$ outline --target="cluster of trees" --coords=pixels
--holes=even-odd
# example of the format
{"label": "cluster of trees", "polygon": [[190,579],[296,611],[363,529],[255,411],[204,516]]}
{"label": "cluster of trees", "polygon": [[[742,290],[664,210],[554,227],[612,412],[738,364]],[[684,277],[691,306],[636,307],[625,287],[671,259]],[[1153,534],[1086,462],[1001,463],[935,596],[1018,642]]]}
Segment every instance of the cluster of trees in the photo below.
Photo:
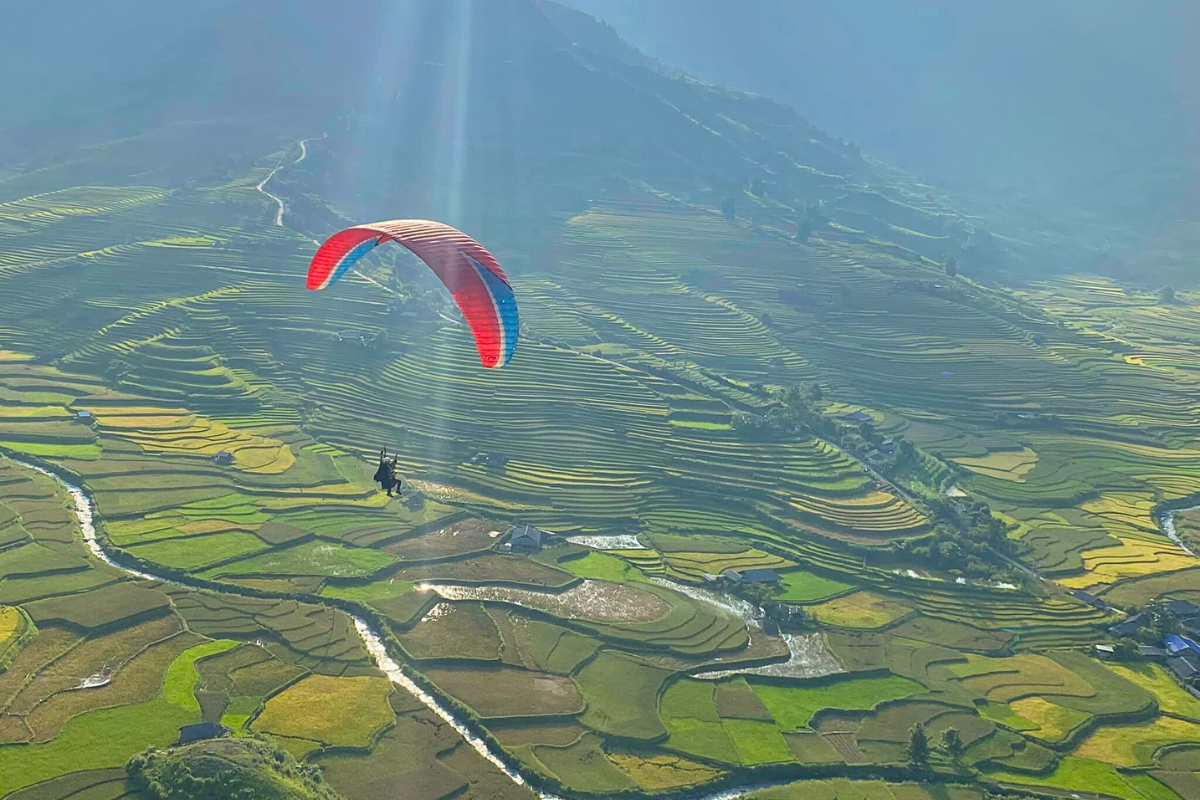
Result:
{"label": "cluster of trees", "polygon": [[805,291],[801,291],[802,287],[795,289],[782,289],[778,291],[778,298],[780,302],[795,308],[805,310],[816,310],[819,305],[815,297],[810,293]]}
{"label": "cluster of trees", "polygon": [[[798,387],[787,388],[778,398],[783,402],[771,408],[764,414],[737,412],[733,415],[732,425],[744,438],[775,439],[798,435],[812,435],[833,443],[852,454],[862,457],[878,448],[886,438],[869,422],[850,425],[827,416],[814,406],[824,398],[819,384],[810,382]],[[911,444],[901,440],[891,461],[913,460],[917,457]],[[759,393],[767,394],[765,388],[759,387]]]}
{"label": "cluster of trees", "polygon": [[[125,770],[130,782],[143,796],[159,800],[340,800],[340,796],[324,783],[320,768],[316,765],[300,763],[276,745],[258,737],[243,737],[234,739],[212,740],[173,750],[162,751],[151,749],[134,756],[127,762]],[[219,752],[208,753],[208,748],[219,748]]]}
{"label": "cluster of trees", "polygon": [[815,231],[825,227],[830,222],[825,213],[823,202],[808,203],[798,217],[796,239],[801,242],[806,242]]}
{"label": "cluster of trees", "polygon": [[731,423],[733,427],[743,438],[752,439],[775,439],[797,433],[797,428],[794,421],[786,414],[785,410],[775,406],[765,414],[759,414],[747,412],[734,412]]}
{"label": "cluster of trees", "polygon": [[781,403],[763,414],[739,412],[733,416],[733,428],[746,438],[771,440],[804,434],[812,435],[833,443],[861,459],[872,453],[874,468],[886,478],[911,487],[919,487],[934,523],[933,531],[925,536],[896,542],[892,546],[894,553],[924,562],[953,575],[989,579],[1013,579],[1012,569],[1000,556],[1015,557],[1015,547],[1004,524],[993,516],[987,504],[978,500],[952,500],[944,497],[940,491],[954,480],[954,472],[944,462],[922,451],[907,440],[898,439],[891,455],[881,453],[879,449],[885,438],[870,421],[852,425],[826,415],[817,406],[823,399],[822,389],[815,383],[807,383],[797,387],[789,387],[779,397]]}
{"label": "cluster of trees", "polygon": [[1011,568],[999,555],[1015,557],[1015,547],[1004,524],[992,515],[989,506],[981,501],[948,502],[939,498],[927,498],[926,502],[935,520],[934,528],[931,534],[916,539],[902,540],[893,545],[896,551],[926,562],[952,575],[996,579],[1013,577]]}
{"label": "cluster of trees", "polygon": [[776,182],[761,178],[755,178],[751,181],[750,188],[750,192],[756,196],[764,198],[770,195],[776,187]]}
{"label": "cluster of trees", "polygon": [[818,384],[810,382],[798,387],[789,387],[779,397],[781,404],[773,407],[765,414],[738,412],[733,416],[733,427],[743,434],[756,437],[779,437],[801,434],[811,434],[838,444],[843,444],[844,427],[816,410],[812,404],[823,399],[822,390]]}
{"label": "cluster of trees", "polygon": [[[1117,638],[1114,643],[1114,659],[1125,661],[1141,660],[1142,655],[1138,648],[1140,644],[1155,646],[1160,646],[1165,636],[1175,634],[1189,634],[1183,628],[1181,621],[1165,602],[1153,602],[1140,611],[1136,606],[1126,609],[1131,616],[1143,612],[1146,617],[1146,624],[1134,634]],[[1196,683],[1200,687],[1200,679]]]}
{"label": "cluster of trees", "polygon": [[[909,741],[905,749],[905,755],[908,761],[914,766],[923,766],[928,763],[931,753],[931,747],[925,725],[919,722],[912,725],[909,732]],[[965,748],[960,731],[953,727],[948,727],[942,733],[940,743],[941,748],[952,762],[956,762],[962,754]]]}

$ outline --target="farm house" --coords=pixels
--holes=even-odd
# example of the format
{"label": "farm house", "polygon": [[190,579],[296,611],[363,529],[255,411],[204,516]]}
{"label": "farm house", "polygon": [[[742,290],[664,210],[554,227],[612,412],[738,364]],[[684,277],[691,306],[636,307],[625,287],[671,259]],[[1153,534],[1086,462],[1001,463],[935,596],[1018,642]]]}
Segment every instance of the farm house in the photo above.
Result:
{"label": "farm house", "polygon": [[552,534],[530,525],[523,525],[514,528],[510,531],[507,543],[513,553],[524,554],[530,554],[540,552],[543,546],[548,543],[548,539]]}

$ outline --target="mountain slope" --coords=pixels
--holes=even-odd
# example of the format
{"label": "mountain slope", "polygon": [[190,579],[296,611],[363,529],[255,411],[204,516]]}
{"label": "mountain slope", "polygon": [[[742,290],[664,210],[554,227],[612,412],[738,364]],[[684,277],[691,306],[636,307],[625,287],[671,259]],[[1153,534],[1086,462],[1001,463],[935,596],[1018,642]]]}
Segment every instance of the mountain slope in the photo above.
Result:
{"label": "mountain slope", "polygon": [[[86,20],[90,37],[77,25],[64,30],[62,64],[16,39],[3,58],[37,80],[8,83],[3,100],[17,112],[0,132],[0,163],[22,172],[79,158],[75,146],[128,137],[147,138],[161,147],[140,147],[128,170],[142,181],[176,184],[228,167],[243,151],[261,149],[263,129],[298,138],[341,132],[309,164],[306,189],[355,216],[432,215],[492,232],[578,210],[591,198],[635,189],[653,191],[712,206],[735,196],[749,215],[792,234],[808,203],[827,202],[832,219],[861,230],[859,210],[835,202],[868,186],[891,197],[873,207],[881,223],[868,231],[940,260],[965,246],[975,225],[934,202],[928,212],[899,209],[894,203],[931,205],[924,191],[908,192],[845,143],[830,138],[788,108],[769,100],[713,87],[658,68],[593,19],[550,4],[505,0],[485,3],[361,0],[336,13],[314,0],[285,4],[226,4],[205,11],[130,0],[112,13],[62,11],[68,18]],[[98,69],[85,68],[102,57],[84,42],[127,40],[132,43]],[[26,26],[46,25],[45,8],[30,5],[21,10]],[[335,31],[353,19],[357,46],[341,47]]]}

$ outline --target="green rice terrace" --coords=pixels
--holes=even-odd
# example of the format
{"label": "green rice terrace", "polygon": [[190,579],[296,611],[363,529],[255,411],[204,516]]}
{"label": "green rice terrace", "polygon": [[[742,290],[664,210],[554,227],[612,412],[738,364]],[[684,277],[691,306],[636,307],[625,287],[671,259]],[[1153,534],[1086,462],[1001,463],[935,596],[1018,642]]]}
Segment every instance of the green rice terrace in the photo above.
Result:
{"label": "green rice terrace", "polygon": [[[5,177],[0,192],[0,796],[29,800],[135,797],[124,764],[148,748],[170,748],[183,726],[214,722],[238,737],[260,734],[289,754],[288,769],[318,765],[323,787],[348,800],[467,798],[668,794],[748,787],[757,799],[983,800],[987,790],[1154,800],[1200,798],[1200,701],[1158,660],[1096,658],[1112,627],[1158,601],[1200,600],[1200,561],[1163,533],[1162,513],[1200,504],[1197,366],[1200,296],[1181,291],[1175,303],[1081,274],[1002,288],[946,276],[942,266],[867,231],[831,224],[800,243],[772,227],[644,190],[601,201],[536,231],[490,244],[508,258],[524,321],[519,352],[504,371],[480,370],[462,325],[402,316],[385,258],[318,298],[302,288],[309,236],[274,221],[275,205],[255,187],[297,147],[285,142],[227,181],[183,187],[61,184],[55,170]],[[109,564],[94,557],[65,488],[32,464],[86,490]],[[378,449],[398,453],[406,491],[391,500],[370,481]],[[388,680],[350,615],[376,631],[412,685]],[[556,534],[527,553],[505,544],[517,522]],[[999,539],[957,558],[962,531],[994,521]],[[908,750],[914,725],[933,743],[927,759]],[[1196,516],[1177,512],[1178,531],[1195,543]],[[930,214],[912,194],[911,215]]]}

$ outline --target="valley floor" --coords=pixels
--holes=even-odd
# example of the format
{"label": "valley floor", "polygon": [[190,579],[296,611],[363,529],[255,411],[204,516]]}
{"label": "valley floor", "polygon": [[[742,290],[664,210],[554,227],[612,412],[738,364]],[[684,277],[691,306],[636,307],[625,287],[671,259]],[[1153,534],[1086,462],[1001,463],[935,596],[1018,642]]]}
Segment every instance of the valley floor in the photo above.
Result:
{"label": "valley floor", "polygon": [[[1093,658],[1125,611],[1163,600],[1200,601],[1200,561],[1161,532],[1161,511],[1200,503],[1195,346],[1200,339],[1200,298],[1182,292],[1173,305],[1091,276],[1068,276],[1012,289],[986,288],[845,227],[831,226],[805,243],[649,194],[596,203],[521,249],[523,269],[512,271],[524,322],[515,360],[502,371],[478,370],[462,327],[410,321],[380,284],[349,278],[317,302],[300,285],[309,239],[272,221],[275,210],[257,189],[274,165],[299,156],[291,147],[223,184],[175,189],[130,185],[39,186],[44,174],[6,180],[0,211],[0,673],[0,796],[25,799],[120,798],[128,790],[119,768],[138,751],[172,744],[181,726],[204,720],[271,736],[298,759],[323,766],[326,782],[348,800],[404,795],[421,800],[531,796],[418,699],[380,672],[347,611],[366,616],[419,684],[532,782],[566,794],[655,793],[710,785],[751,787],[756,798],[982,799],[988,786],[1159,800],[1200,796],[1200,704],[1161,662]],[[955,508],[983,501],[1002,522],[1031,578],[990,555],[986,574],[946,566],[893,545],[930,536]],[[774,601],[803,611],[804,624],[778,635],[743,596],[713,587],[711,576],[756,569],[778,573]],[[17,460],[45,465],[87,489],[106,549],[122,562],[178,582],[142,581],[91,556],[63,487]],[[770,429],[789,387],[818,384],[816,430]],[[400,454],[405,497],[388,501],[369,480],[379,446]],[[515,521],[562,534],[538,552],[518,556],[497,546]],[[929,761],[910,769],[904,747],[919,722],[935,745]],[[925,471],[899,472],[882,440],[915,446]],[[384,334],[372,348],[347,343],[344,331]],[[952,727],[962,738],[961,754],[937,745]]]}

